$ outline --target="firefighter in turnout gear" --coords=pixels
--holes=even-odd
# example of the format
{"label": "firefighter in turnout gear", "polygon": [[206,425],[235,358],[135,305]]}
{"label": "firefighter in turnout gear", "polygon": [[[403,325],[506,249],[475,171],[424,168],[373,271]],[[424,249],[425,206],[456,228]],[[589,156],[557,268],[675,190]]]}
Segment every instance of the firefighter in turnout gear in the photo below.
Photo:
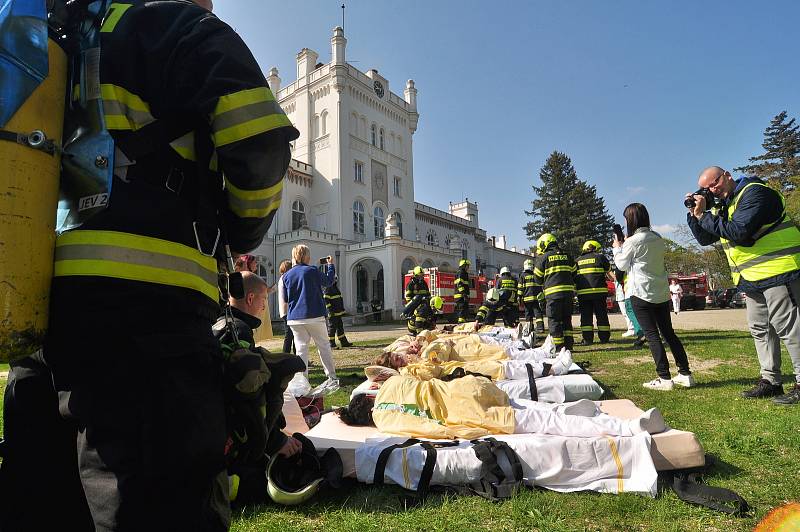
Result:
{"label": "firefighter in turnout gear", "polygon": [[406,304],[410,303],[415,297],[420,296],[424,299],[430,299],[430,290],[424,278],[423,270],[419,265],[413,268],[413,276],[406,286],[405,297]]}
{"label": "firefighter in turnout gear", "polygon": [[476,315],[476,328],[482,325],[494,325],[496,321],[496,316],[502,305],[499,301],[499,295],[496,288],[492,288],[487,291],[485,301],[478,309]]}
{"label": "firefighter in turnout gear", "polygon": [[336,348],[336,338],[338,338],[342,348],[351,347],[353,344],[349,342],[345,335],[342,318],[345,313],[343,302],[342,295],[338,287],[338,276],[336,280],[330,287],[323,288],[323,296],[325,301],[328,314],[328,334],[331,348]]}
{"label": "firefighter in turnout gear", "polygon": [[594,333],[592,322],[594,314],[597,322],[598,337],[601,343],[606,343],[610,341],[610,328],[606,302],[608,291],[606,280],[607,275],[610,271],[610,264],[607,258],[599,252],[602,248],[601,244],[593,239],[583,243],[582,253],[576,262],[575,286],[580,308],[581,320],[582,345],[588,345],[593,343]]}
{"label": "firefighter in turnout gear", "polygon": [[542,296],[542,288],[541,284],[537,283],[534,274],[534,262],[531,258],[524,261],[524,270],[518,285],[518,299],[521,300],[525,308],[525,318],[528,322],[531,330],[540,333],[544,333],[544,322],[542,309],[540,299]]}
{"label": "firefighter in turnout gear", "polygon": [[537,239],[537,257],[534,269],[534,278],[542,287],[545,299],[549,333],[553,340],[557,350],[561,347],[565,347],[571,350],[573,346],[573,335],[571,319],[575,287],[573,278],[576,270],[575,264],[568,254],[560,250],[555,236],[546,232]]}
{"label": "firefighter in turnout gear", "polygon": [[429,299],[422,296],[416,296],[418,299],[414,302],[417,306],[408,314],[403,313],[408,317],[407,328],[411,336],[415,336],[421,331],[435,329],[436,323],[436,315],[441,309],[443,305],[443,299],[437,295]]}
{"label": "firefighter in turnout gear", "polygon": [[517,297],[518,289],[518,282],[511,273],[509,267],[502,267],[500,271],[500,276],[497,282],[497,286],[499,294],[499,299],[502,305],[502,314],[505,327],[513,327],[517,326],[519,319],[519,305]]}
{"label": "firefighter in turnout gear", "polygon": [[459,263],[459,267],[454,282],[454,294],[455,310],[457,314],[457,323],[466,323],[469,309],[470,287],[470,278],[468,273],[468,269],[471,263],[468,259],[462,259]]}
{"label": "firefighter in turnout gear", "polygon": [[[62,410],[80,430],[72,456],[80,462],[80,480],[97,530],[227,530],[228,524],[210,507],[212,487],[225,466],[226,423],[222,381],[222,353],[211,327],[219,314],[218,263],[226,246],[235,254],[245,254],[260,245],[280,204],[283,178],[290,161],[290,142],[299,136],[269,89],[261,69],[240,37],[210,12],[210,0],[149,2],[129,0],[111,4],[101,21],[99,54],[91,72],[71,78],[87,87],[69,87],[71,93],[95,94],[103,100],[104,122],[116,146],[113,185],[107,207],[79,226],[57,236],[50,304],[50,324],[43,354],[63,401]],[[87,530],[84,526],[56,513],[64,530]],[[32,492],[23,480],[12,487],[28,498]],[[35,520],[47,517],[39,503]],[[26,530],[38,530],[37,521],[30,521]]]}

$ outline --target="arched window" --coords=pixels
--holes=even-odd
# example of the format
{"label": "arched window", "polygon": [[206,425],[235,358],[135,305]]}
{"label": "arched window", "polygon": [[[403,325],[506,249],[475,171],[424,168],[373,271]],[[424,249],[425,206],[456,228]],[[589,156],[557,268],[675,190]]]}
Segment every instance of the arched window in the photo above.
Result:
{"label": "arched window", "polygon": [[366,119],[363,115],[360,119],[360,137],[366,139],[367,134]]}
{"label": "arched window", "polygon": [[426,235],[426,243],[430,245],[436,245],[437,239],[436,233],[433,229],[429,229]]}
{"label": "arched window", "polygon": [[364,218],[364,205],[360,201],[356,200],[353,204],[353,229],[355,234],[365,235]]}
{"label": "arched window", "polygon": [[381,150],[385,150],[385,133],[383,128],[381,128],[379,134],[379,147]]}
{"label": "arched window", "polygon": [[451,235],[448,234],[445,238],[444,245],[445,243],[445,247],[449,249],[452,241]]}
{"label": "arched window", "polygon": [[320,119],[319,115],[315,115],[312,120],[312,138],[318,138],[320,135]]}
{"label": "arched window", "polygon": [[376,206],[373,211],[374,219],[374,234],[375,238],[384,238],[385,234],[385,219],[383,210],[380,206]]}
{"label": "arched window", "polygon": [[394,213],[398,229],[399,229],[399,234],[400,238],[403,238],[403,229],[402,218],[401,213],[397,211]]}
{"label": "arched window", "polygon": [[351,114],[350,121],[350,133],[353,135],[357,136],[358,134],[358,116],[355,112]]}
{"label": "arched window", "polygon": [[371,143],[373,146],[377,146],[377,128],[375,124],[372,124],[371,129]]}
{"label": "arched window", "polygon": [[327,134],[327,122],[328,114],[327,110],[323,110],[321,114],[320,115],[320,136],[323,136]]}
{"label": "arched window", "polygon": [[300,200],[295,200],[292,204],[292,231],[297,230],[303,227],[307,227],[307,221],[305,211],[305,207]]}

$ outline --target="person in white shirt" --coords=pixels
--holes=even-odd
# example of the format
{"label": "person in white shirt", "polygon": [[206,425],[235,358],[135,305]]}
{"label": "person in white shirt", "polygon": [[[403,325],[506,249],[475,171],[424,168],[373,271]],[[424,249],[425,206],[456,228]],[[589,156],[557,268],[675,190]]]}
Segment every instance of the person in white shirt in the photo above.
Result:
{"label": "person in white shirt", "polygon": [[678,283],[676,279],[672,279],[669,289],[673,306],[673,311],[677,316],[680,311],[680,301],[683,293],[682,287]]}
{"label": "person in white shirt", "polygon": [[[625,208],[624,212],[627,228],[627,238],[622,244],[615,235],[613,246],[614,261],[617,268],[628,272],[624,289],[631,302],[637,320],[643,329],[656,365],[658,378],[643,384],[645,388],[659,390],[671,390],[675,383],[688,388],[695,384],[684,347],[673,330],[669,313],[669,291],[664,263],[665,243],[659,234],[651,230],[649,215],[644,205],[640,203],[632,203]],[[668,342],[679,373],[673,380],[661,335]]]}

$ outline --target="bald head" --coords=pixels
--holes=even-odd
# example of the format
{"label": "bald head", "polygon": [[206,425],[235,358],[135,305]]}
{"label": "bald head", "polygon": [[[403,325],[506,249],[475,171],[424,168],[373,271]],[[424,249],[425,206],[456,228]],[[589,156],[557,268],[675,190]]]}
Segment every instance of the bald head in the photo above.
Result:
{"label": "bald head", "polygon": [[195,4],[199,6],[204,8],[210,12],[213,11],[213,4],[212,0],[192,0]]}
{"label": "bald head", "polygon": [[698,185],[702,188],[708,188],[716,197],[724,199],[732,195],[735,188],[735,182],[730,173],[719,166],[711,166],[704,169],[700,174],[698,180]]}
{"label": "bald head", "polygon": [[229,298],[231,306],[245,313],[258,318],[261,318],[266,307],[266,298],[268,291],[268,285],[260,276],[245,270],[242,274],[244,290],[244,297],[240,299]]}

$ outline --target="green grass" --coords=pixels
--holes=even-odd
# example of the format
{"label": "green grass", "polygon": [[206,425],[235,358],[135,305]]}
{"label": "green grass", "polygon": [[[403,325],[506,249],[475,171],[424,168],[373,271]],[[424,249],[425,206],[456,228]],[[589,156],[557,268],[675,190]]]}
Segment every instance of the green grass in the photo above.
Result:
{"label": "green grass", "polygon": [[[753,384],[759,373],[752,339],[744,332],[706,331],[680,331],[698,384],[696,388],[661,392],[644,390],[640,384],[655,377],[654,365],[647,349],[634,350],[615,333],[615,340],[609,345],[575,349],[575,361],[588,362],[588,369],[606,390],[606,398],[628,398],[644,409],[658,405],[671,427],[696,432],[706,451],[715,458],[716,465],[705,477],[706,483],[735,490],[754,508],[748,517],[736,518],[682,502],[670,491],[661,491],[656,499],[633,495],[565,494],[536,489],[526,489],[512,499],[495,505],[479,498],[435,494],[420,504],[395,487],[372,488],[348,480],[338,491],[324,490],[310,503],[293,509],[267,504],[235,511],[232,531],[309,531],[483,530],[598,531],[636,530],[699,531],[750,531],[770,510],[800,496],[800,406],[781,407],[765,400],[751,401],[739,398],[739,392]],[[347,404],[350,391],[363,380],[363,368],[391,339],[357,342],[358,348],[334,351],[342,389],[326,398],[326,407]],[[312,353],[311,382],[318,385],[324,378],[318,358]],[[791,374],[788,356],[784,353],[784,373]]]}

